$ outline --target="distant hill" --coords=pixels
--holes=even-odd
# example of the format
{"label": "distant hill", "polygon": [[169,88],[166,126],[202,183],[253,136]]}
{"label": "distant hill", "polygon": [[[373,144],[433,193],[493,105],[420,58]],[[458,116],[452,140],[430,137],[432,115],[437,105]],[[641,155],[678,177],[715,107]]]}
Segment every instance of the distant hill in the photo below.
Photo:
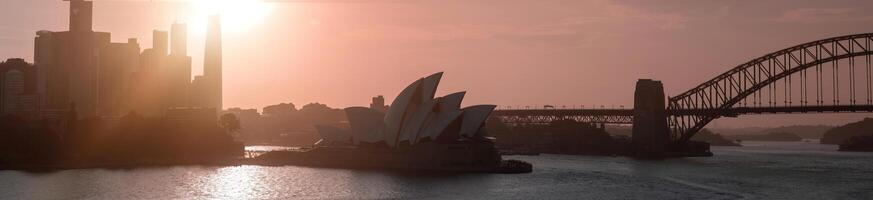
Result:
{"label": "distant hill", "polygon": [[835,127],[832,126],[819,125],[796,125],[792,126],[772,127],[773,128],[760,127],[734,128],[723,128],[711,129],[725,136],[757,135],[765,135],[771,133],[790,133],[798,136],[805,139],[820,139],[825,132]]}
{"label": "distant hill", "polygon": [[[788,133],[799,136],[804,139],[820,139],[826,131],[834,127],[835,126],[817,125],[797,125],[793,126],[771,127],[755,127],[733,128],[707,128],[726,137],[736,136],[759,135],[764,135],[772,133]],[[619,135],[630,136],[632,131],[632,126],[618,126],[610,125],[606,127],[607,132],[613,135]]]}
{"label": "distant hill", "polygon": [[824,134],[820,142],[823,144],[841,144],[848,139],[855,136],[868,135],[873,135],[873,119],[869,118],[866,118],[860,121],[851,123],[831,129]]}
{"label": "distant hill", "polygon": [[839,151],[852,151],[869,152],[873,152],[873,135],[862,135],[860,136],[855,136],[850,138],[839,145]]}
{"label": "distant hill", "polygon": [[765,131],[771,128],[765,127],[744,127],[742,128],[706,128],[713,131],[718,132],[723,135],[728,136],[741,135],[745,135],[756,134],[765,133]]}
{"label": "distant hill", "polygon": [[[713,146],[741,146],[732,140],[727,138],[720,134],[715,133],[707,129],[702,130],[693,136],[691,140],[705,142],[709,143]],[[632,126],[607,126],[606,130],[610,135],[631,136],[632,134]]]}
{"label": "distant hill", "polygon": [[741,146],[741,145],[733,141],[726,138],[719,134],[713,132],[707,129],[703,129],[700,131],[691,138],[691,140],[698,141],[706,142],[713,146]]}
{"label": "distant hill", "polygon": [[731,140],[754,141],[800,141],[804,139],[792,133],[782,132],[771,132],[766,134],[748,135],[734,135],[725,137]]}

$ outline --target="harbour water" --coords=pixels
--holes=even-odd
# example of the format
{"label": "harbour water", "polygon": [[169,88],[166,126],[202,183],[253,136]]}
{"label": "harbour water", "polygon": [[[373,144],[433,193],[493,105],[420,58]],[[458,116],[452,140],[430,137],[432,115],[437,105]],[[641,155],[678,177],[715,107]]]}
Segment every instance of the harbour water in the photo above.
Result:
{"label": "harbour water", "polygon": [[[873,199],[873,153],[836,152],[836,146],[805,142],[745,142],[743,147],[713,147],[714,157],[670,159],[666,160],[640,160],[622,157],[579,156],[567,155],[507,156],[508,158],[528,161],[534,165],[534,172],[529,174],[418,174],[365,170],[328,169],[288,166],[277,167],[249,166],[215,167],[189,166],[114,170],[102,169],[70,170],[51,172],[0,171],[0,199],[287,199],[291,198],[310,199],[490,199],[534,199],[546,197],[550,199]],[[249,150],[263,150],[271,147],[250,147]]]}

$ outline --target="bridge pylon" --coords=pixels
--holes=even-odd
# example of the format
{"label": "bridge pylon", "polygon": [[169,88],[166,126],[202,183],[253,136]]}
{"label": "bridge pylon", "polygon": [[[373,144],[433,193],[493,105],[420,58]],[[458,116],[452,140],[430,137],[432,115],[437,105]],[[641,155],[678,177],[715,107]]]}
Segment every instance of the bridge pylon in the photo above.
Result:
{"label": "bridge pylon", "polygon": [[632,134],[632,145],[636,154],[643,156],[660,156],[665,154],[670,146],[670,129],[668,125],[664,90],[661,82],[649,79],[641,79],[637,81],[634,96],[634,110]]}

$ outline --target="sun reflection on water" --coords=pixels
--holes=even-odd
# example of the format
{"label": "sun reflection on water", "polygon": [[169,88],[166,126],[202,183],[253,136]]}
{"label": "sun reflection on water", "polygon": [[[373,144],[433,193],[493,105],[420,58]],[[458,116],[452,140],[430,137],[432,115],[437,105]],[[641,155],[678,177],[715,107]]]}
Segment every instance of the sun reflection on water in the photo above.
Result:
{"label": "sun reflection on water", "polygon": [[203,189],[205,193],[214,198],[223,199],[245,199],[258,197],[260,192],[268,185],[264,183],[265,178],[266,178],[262,167],[254,166],[235,166],[231,167],[225,167],[216,169],[216,172],[206,179],[207,183],[205,184]]}

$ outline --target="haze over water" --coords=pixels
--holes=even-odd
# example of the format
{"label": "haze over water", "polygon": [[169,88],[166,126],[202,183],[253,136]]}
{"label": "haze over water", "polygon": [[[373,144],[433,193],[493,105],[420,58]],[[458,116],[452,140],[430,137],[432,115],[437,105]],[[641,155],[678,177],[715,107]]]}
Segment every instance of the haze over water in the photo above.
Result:
{"label": "haze over water", "polygon": [[835,152],[836,146],[797,142],[746,142],[744,147],[714,147],[713,151],[717,156],[706,158],[685,158],[660,161],[639,160],[622,157],[603,157],[562,155],[506,156],[531,162],[535,166],[534,173],[513,175],[493,174],[469,174],[459,175],[435,174],[424,176],[394,172],[314,168],[290,166],[274,167],[257,166],[201,167],[196,166],[116,170],[96,169],[41,172],[0,171],[0,194],[9,199],[267,199],[348,199],[353,198],[376,199],[394,198],[415,199],[535,199],[545,197],[553,199],[864,199],[873,195],[873,155],[863,153]]}
{"label": "haze over water", "polygon": [[[873,33],[873,4],[869,1],[790,1],[744,2],[585,0],[526,1],[362,0],[93,0],[93,20],[90,2],[71,6],[59,0],[0,0],[0,45],[0,59],[10,58],[0,78],[0,114],[0,144],[0,170],[0,184],[0,199],[871,199],[873,195],[873,153],[837,152],[837,146],[809,142],[744,142],[742,147],[711,147],[715,156],[652,160],[626,157],[566,155],[498,156],[542,152],[637,156],[710,155],[708,144],[688,141],[698,129],[799,125],[843,125],[869,116],[873,109]],[[842,150],[857,150],[863,134],[871,133],[873,118],[815,135],[844,142]],[[387,169],[453,170],[523,174],[457,174],[338,169],[332,167],[366,167],[370,164]],[[605,124],[635,124],[626,134],[608,135]],[[94,36],[108,36],[93,45],[76,45],[77,41]],[[760,137],[796,134],[761,128]],[[842,35],[849,36],[792,49],[794,45]],[[519,114],[495,115],[494,108],[516,108]],[[732,69],[737,65],[785,48],[774,56]],[[296,145],[305,147],[247,146],[243,144]],[[856,83],[865,83],[864,94],[856,91]],[[308,164],[326,164],[325,168],[301,167]],[[807,104],[810,91],[815,93],[814,104]],[[366,106],[372,100],[370,108],[341,109],[350,106]],[[576,108],[598,108],[587,114]],[[74,169],[36,172],[32,169]],[[666,96],[671,107],[660,106]],[[192,163],[221,163],[211,167]],[[212,16],[207,32],[205,16]],[[744,107],[751,93],[752,107]],[[521,121],[494,121],[502,117]]]}
{"label": "haze over water", "polygon": [[[439,71],[448,72],[440,93],[450,91],[469,91],[467,105],[487,103],[505,106],[565,105],[569,107],[599,105],[632,107],[634,81],[639,78],[652,78],[664,81],[667,95],[676,95],[751,59],[794,45],[824,38],[857,33],[873,32],[870,1],[763,1],[751,6],[746,2],[669,1],[435,1],[431,0],[411,1],[272,1],[259,5],[257,0],[224,0],[211,4],[206,0],[187,0],[125,1],[97,0],[95,4],[94,25],[96,30],[112,32],[115,42],[134,37],[144,44],[150,44],[152,29],[166,30],[174,20],[191,24],[190,53],[196,72],[202,64],[205,21],[204,9],[222,7],[229,12],[225,19],[225,100],[227,107],[260,108],[282,102],[301,104],[319,102],[335,107],[366,106],[370,97],[381,94],[391,98],[406,84],[418,77]],[[25,58],[32,61],[34,33],[38,30],[66,30],[67,4],[53,0],[26,1],[8,0],[0,2],[0,17],[7,19],[0,22],[0,56]],[[756,117],[717,121],[716,125],[733,127],[808,124],[838,125],[863,118],[865,114],[819,117],[787,115],[769,116],[766,124]]]}

